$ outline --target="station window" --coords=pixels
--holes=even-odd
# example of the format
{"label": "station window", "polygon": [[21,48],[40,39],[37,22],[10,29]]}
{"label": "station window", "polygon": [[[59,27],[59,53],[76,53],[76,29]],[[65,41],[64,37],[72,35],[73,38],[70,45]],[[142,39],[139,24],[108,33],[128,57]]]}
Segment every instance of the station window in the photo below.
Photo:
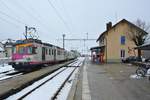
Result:
{"label": "station window", "polygon": [[120,40],[121,44],[121,45],[125,45],[125,36],[121,36]]}
{"label": "station window", "polygon": [[124,58],[125,56],[125,50],[122,49],[120,53],[121,58]]}

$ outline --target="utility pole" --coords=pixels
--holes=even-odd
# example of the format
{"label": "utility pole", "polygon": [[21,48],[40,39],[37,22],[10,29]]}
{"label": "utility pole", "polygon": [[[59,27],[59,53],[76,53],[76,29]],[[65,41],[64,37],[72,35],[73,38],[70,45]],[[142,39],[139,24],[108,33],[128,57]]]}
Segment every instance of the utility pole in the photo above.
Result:
{"label": "utility pole", "polygon": [[89,35],[90,34],[86,33],[86,37],[84,38],[76,38],[68,39],[64,37],[67,35],[63,34],[62,33],[63,39],[63,47],[65,50],[65,41],[83,41],[84,45],[83,46],[84,49],[81,51],[85,52],[87,47],[87,53],[88,51],[88,45],[86,48],[86,41],[95,41],[97,39],[93,39],[89,38],[88,34]]}
{"label": "utility pole", "polygon": [[63,36],[63,49],[65,49],[65,34],[61,35]]}
{"label": "utility pole", "polygon": [[88,39],[88,33],[86,33],[87,37],[87,41]]}

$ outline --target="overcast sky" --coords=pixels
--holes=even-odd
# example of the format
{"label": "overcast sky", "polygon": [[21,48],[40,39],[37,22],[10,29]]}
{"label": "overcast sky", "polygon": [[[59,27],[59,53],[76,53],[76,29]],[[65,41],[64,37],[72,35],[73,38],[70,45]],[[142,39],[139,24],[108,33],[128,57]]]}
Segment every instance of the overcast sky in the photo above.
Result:
{"label": "overcast sky", "polygon": [[[150,14],[149,12],[150,8],[149,3],[150,5],[150,0],[50,0],[51,4],[46,0],[0,0],[0,40],[3,40],[9,38],[15,39],[19,39],[24,38],[22,34],[24,31],[25,24],[26,25],[37,28],[38,34],[40,36],[39,39],[62,47],[62,41],[57,39],[62,39],[62,34],[66,34],[66,38],[86,38],[86,34],[88,31],[89,36],[87,37],[97,39],[98,37],[106,28],[105,24],[110,21],[114,24],[118,21],[124,18],[132,22],[133,22],[138,18],[139,18],[147,22],[150,22]],[[70,42],[72,41],[67,41],[66,44],[66,48],[69,49],[77,49],[81,51],[85,50],[84,46],[84,42],[82,41]],[[90,48],[90,47],[98,45],[95,41],[89,41],[91,42],[86,42],[86,47]]]}

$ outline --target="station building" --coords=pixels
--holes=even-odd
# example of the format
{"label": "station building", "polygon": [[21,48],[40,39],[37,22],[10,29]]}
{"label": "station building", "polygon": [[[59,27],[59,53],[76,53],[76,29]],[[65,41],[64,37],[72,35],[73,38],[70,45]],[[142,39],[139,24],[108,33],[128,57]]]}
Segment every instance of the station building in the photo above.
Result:
{"label": "station building", "polygon": [[[132,34],[133,30],[135,31],[139,30],[143,32],[146,32],[140,28],[132,23],[126,20],[127,19],[123,19],[114,25],[110,22],[106,24],[106,31],[105,31],[102,33],[100,35],[97,40],[97,41],[99,44],[99,46],[95,48],[96,47],[91,48],[91,54],[93,59],[96,55],[96,59],[100,62],[121,62],[122,60],[123,59],[130,56],[137,56],[137,50],[134,49],[136,46],[133,41],[130,40],[129,35],[130,34]],[[132,32],[131,30],[132,28]]]}

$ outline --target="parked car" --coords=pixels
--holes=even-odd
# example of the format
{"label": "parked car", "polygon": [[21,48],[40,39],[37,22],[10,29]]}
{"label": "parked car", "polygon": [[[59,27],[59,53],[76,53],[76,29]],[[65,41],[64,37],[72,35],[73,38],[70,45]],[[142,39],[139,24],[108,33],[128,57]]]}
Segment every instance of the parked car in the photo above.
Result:
{"label": "parked car", "polygon": [[142,60],[135,56],[130,56],[124,59],[122,59],[122,62],[125,63],[131,63],[136,61],[140,61]]}

